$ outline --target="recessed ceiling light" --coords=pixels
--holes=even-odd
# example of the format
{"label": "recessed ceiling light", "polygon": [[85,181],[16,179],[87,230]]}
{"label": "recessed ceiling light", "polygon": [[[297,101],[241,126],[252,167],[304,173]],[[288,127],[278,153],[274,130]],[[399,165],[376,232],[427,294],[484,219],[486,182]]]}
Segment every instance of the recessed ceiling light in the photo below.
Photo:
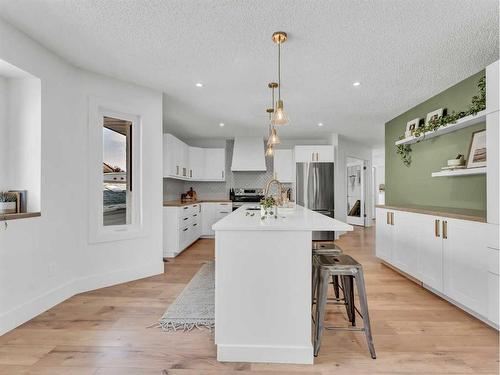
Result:
{"label": "recessed ceiling light", "polygon": [[200,88],[203,87],[203,84],[199,82],[195,84],[195,86]]}
{"label": "recessed ceiling light", "polygon": [[220,127],[224,127],[226,125],[223,123],[219,123],[219,124]]}
{"label": "recessed ceiling light", "polygon": [[322,127],[323,126],[323,122],[322,124],[321,122],[317,124],[318,127]]}
{"label": "recessed ceiling light", "polygon": [[352,84],[352,85],[356,87],[356,86],[360,86],[360,82],[357,81]]}

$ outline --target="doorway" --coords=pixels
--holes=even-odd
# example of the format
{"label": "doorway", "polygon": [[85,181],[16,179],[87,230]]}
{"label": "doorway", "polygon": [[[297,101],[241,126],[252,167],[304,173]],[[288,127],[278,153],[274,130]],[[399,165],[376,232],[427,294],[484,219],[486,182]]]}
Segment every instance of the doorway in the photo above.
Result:
{"label": "doorway", "polygon": [[366,178],[366,165],[365,161],[357,158],[347,157],[346,164],[347,188],[346,186],[347,198],[347,222],[352,225],[365,226],[366,194],[365,190]]}

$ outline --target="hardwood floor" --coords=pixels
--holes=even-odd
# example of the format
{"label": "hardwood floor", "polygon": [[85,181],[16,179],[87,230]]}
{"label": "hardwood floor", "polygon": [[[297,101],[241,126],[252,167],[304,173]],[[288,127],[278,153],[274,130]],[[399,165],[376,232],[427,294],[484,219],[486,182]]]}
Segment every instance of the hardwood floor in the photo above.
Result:
{"label": "hardwood floor", "polygon": [[[213,240],[204,239],[197,242],[177,258],[166,264],[164,274],[78,295],[60,304],[0,338],[0,375],[35,374],[58,375],[95,375],[167,374],[172,375],[211,374],[324,374],[499,374],[499,337],[496,331],[474,318],[383,265],[374,256],[374,228],[357,230],[344,236],[339,242],[346,252],[358,259],[364,266],[375,346],[378,358],[374,361],[370,358],[364,336],[360,333],[329,331],[325,333],[320,354],[315,365],[288,365],[233,363],[217,363],[212,334],[207,331],[167,333],[155,328],[146,328],[158,320],[168,306],[205,261],[213,259],[214,251]],[[340,323],[345,320],[344,310],[336,306],[330,306],[327,319]]]}

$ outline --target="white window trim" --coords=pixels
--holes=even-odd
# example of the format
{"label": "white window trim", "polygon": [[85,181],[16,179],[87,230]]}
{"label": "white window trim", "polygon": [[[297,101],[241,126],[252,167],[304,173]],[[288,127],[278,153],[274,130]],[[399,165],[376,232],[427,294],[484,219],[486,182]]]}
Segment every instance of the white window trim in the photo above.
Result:
{"label": "white window trim", "polygon": [[[142,167],[142,118],[140,112],[131,105],[102,98],[89,97],[88,142],[88,205],[89,209],[88,214],[89,242],[94,243],[129,239],[146,236],[143,224]],[[103,177],[102,173],[103,151],[103,116],[107,116],[132,121],[132,184],[133,188],[130,201],[131,215],[131,223],[123,225],[103,226]]]}

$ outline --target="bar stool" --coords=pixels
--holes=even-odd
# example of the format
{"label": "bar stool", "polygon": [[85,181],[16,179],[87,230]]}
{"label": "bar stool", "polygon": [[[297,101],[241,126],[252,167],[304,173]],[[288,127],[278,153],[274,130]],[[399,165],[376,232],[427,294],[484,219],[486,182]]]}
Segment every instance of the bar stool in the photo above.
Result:
{"label": "bar stool", "polygon": [[[313,257],[316,255],[339,255],[343,253],[343,251],[337,244],[330,242],[312,242],[312,253]],[[313,262],[312,277],[312,304],[314,305],[315,301],[316,283],[318,278],[317,275],[318,270],[314,266]],[[333,287],[334,287],[335,297],[338,301],[340,299],[340,295],[339,278],[335,274],[332,278]]]}
{"label": "bar stool", "polygon": [[[317,300],[314,335],[314,355],[317,356],[320,348],[323,329],[336,330],[361,331],[365,333],[366,339],[371,356],[374,360],[376,356],[371,331],[364,279],[362,266],[358,262],[348,255],[341,254],[339,255],[316,255],[313,259],[315,266],[319,271],[319,282],[316,282],[317,286]],[[346,298],[349,320],[351,313],[353,316],[357,312],[361,317],[363,321],[363,328],[356,328],[353,321],[353,327],[325,327],[324,322],[328,288],[328,281],[331,275],[339,276],[343,279],[344,294]],[[356,284],[360,304],[361,312],[355,307],[353,289],[354,279]]]}

